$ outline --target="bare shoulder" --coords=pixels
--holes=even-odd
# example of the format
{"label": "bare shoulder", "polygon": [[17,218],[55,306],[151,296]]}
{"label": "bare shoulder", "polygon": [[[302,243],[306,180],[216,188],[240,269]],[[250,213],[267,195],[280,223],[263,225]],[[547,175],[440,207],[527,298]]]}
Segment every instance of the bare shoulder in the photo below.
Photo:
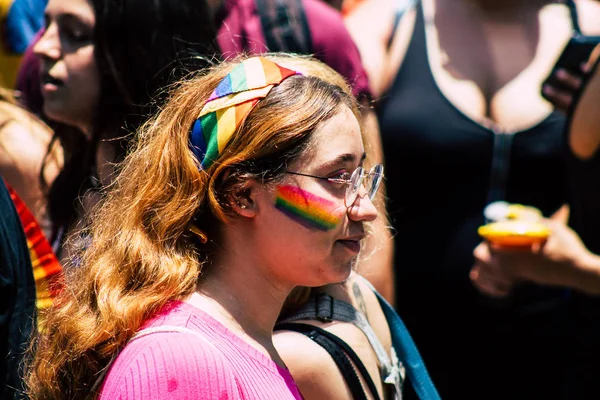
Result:
{"label": "bare shoulder", "polygon": [[[349,388],[333,359],[323,348],[311,339],[299,333],[287,331],[277,331],[274,337],[274,343],[277,350],[289,369],[306,399],[325,399],[347,400],[353,398]],[[347,281],[341,284],[330,285],[320,288],[322,293],[326,293],[336,299],[348,302],[355,308],[365,314],[376,335],[388,354],[391,348],[391,338],[389,328],[376,296],[367,283],[354,272]],[[379,374],[377,357],[372,346],[362,330],[350,322],[335,321],[327,323],[315,321],[305,321],[309,323],[321,327],[342,340],[352,348],[373,380],[380,394],[383,390]],[[366,387],[365,377],[360,375],[361,383]]]}
{"label": "bare shoulder", "polygon": [[34,118],[30,118],[26,116],[22,116],[18,119],[12,118],[4,118],[0,117],[0,148],[6,153],[23,165],[26,166],[34,164],[38,167],[46,152],[49,144],[52,138],[52,130],[45,125]]}
{"label": "bare shoulder", "polygon": [[370,88],[373,95],[377,98],[379,95],[379,77],[384,66],[384,60],[386,55],[387,45],[392,29],[394,19],[393,4],[393,0],[364,0],[350,13],[344,17],[344,22],[351,36],[359,50],[362,62],[369,79]]}
{"label": "bare shoulder", "polygon": [[33,213],[42,226],[47,227],[48,219],[45,197],[40,178],[43,164],[44,181],[49,185],[55,179],[63,164],[63,151],[57,140],[49,151],[49,148],[53,134],[52,130],[32,115],[16,106],[0,101],[0,174],[14,189]]}
{"label": "bare shoulder", "polygon": [[352,398],[343,378],[331,356],[319,345],[309,338],[299,333],[288,331],[276,331],[274,337],[274,344],[279,354],[284,361],[305,399],[347,399]]}
{"label": "bare shoulder", "polygon": [[[377,34],[377,36],[383,36],[386,31],[390,32],[394,14],[395,4],[394,0],[364,0],[357,5],[350,13],[345,16],[345,21],[348,26],[354,28],[359,29],[358,32],[363,32],[366,34]],[[364,23],[369,20],[371,23]]]}
{"label": "bare shoulder", "polygon": [[352,12],[345,17],[345,23],[360,52],[363,63],[369,77],[371,90],[376,99],[388,90],[402,62],[412,35],[416,13],[414,7],[409,8],[401,19],[397,21],[397,12],[405,3],[409,4],[408,0],[364,0]]}
{"label": "bare shoulder", "polygon": [[578,9],[579,21],[581,29],[584,34],[591,35],[600,35],[600,2],[593,0],[576,0],[576,4]]}

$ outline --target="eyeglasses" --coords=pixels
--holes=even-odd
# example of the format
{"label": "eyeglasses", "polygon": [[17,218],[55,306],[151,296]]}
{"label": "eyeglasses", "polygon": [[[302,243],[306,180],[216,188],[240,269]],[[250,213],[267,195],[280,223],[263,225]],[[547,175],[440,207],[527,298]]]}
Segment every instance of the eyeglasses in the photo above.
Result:
{"label": "eyeglasses", "polygon": [[340,176],[342,177],[324,177],[290,171],[284,171],[289,174],[314,178],[328,181],[334,183],[347,185],[345,196],[345,206],[349,207],[353,205],[357,198],[361,185],[364,185],[370,200],[372,200],[377,192],[382,181],[384,168],[382,164],[377,164],[367,173],[363,167],[358,167],[351,175],[347,173]]}

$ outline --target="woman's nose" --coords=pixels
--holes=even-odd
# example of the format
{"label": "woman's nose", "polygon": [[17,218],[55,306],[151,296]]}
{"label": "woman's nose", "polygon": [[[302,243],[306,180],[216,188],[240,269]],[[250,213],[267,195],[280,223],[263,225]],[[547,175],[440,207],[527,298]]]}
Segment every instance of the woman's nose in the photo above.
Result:
{"label": "woman's nose", "polygon": [[372,221],[376,219],[378,214],[377,210],[371,199],[369,197],[367,191],[363,186],[357,196],[355,201],[348,209],[348,214],[349,218],[355,221]]}
{"label": "woman's nose", "polygon": [[44,31],[42,35],[33,48],[33,51],[35,55],[41,58],[49,59],[54,61],[60,58],[61,54],[61,48],[59,39],[58,30],[55,23],[51,23]]}

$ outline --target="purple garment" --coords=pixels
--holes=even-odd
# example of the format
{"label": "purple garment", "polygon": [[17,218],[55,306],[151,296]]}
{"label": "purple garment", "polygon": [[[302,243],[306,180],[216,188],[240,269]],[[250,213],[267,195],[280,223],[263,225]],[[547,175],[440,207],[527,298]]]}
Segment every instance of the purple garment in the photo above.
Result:
{"label": "purple garment", "polygon": [[25,52],[18,71],[16,85],[16,89],[21,92],[21,102],[26,108],[36,115],[41,116],[43,107],[43,99],[41,91],[40,68],[40,63],[38,58],[33,52],[33,47],[40,39],[44,31],[43,27],[36,35]]}
{"label": "purple garment", "polygon": [[[359,52],[344,24],[341,14],[333,8],[319,0],[302,0],[313,43],[314,56],[330,66],[344,77],[352,87],[355,96],[370,96],[367,74],[362,65]],[[225,58],[233,57],[245,51],[255,54],[261,54],[268,51],[266,45],[257,8],[254,0],[226,0],[225,6],[227,14],[220,26],[218,34],[218,43]],[[25,107],[37,115],[42,115],[43,99],[40,86],[40,63],[38,59],[33,53],[33,48],[43,33],[43,28],[37,34],[25,52],[17,77],[16,87],[22,94],[22,101]]]}
{"label": "purple garment", "polygon": [[[359,52],[344,24],[341,14],[336,10],[322,1],[318,0],[303,0],[303,4],[309,29],[311,33],[314,57],[324,62],[342,75],[353,88],[353,93],[357,96],[370,96],[367,75],[362,65]],[[233,57],[245,51],[254,54],[261,54],[267,52],[266,41],[263,33],[259,14],[254,0],[225,0],[226,15],[218,31],[218,43],[225,58]]]}

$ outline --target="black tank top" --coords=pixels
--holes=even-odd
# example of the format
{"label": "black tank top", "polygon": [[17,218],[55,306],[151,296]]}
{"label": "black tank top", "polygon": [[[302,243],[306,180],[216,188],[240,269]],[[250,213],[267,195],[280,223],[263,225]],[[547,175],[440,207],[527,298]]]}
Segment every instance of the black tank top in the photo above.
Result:
{"label": "black tank top", "polygon": [[569,163],[570,169],[570,192],[569,203],[571,206],[571,212],[570,225],[580,236],[583,242],[588,249],[595,254],[600,255],[600,154],[596,154],[591,160],[585,161],[577,159],[574,155],[570,157]]}
{"label": "black tank top", "polygon": [[[569,384],[570,392],[573,399],[595,399],[599,397],[600,391],[600,365],[597,361],[600,357],[600,296],[588,295],[574,291],[571,296],[570,317],[572,321],[571,330],[573,347],[571,351],[569,363],[574,367],[570,369]],[[595,254],[600,256],[600,154],[596,154],[591,160],[581,161],[574,156],[570,156],[570,191],[569,204],[571,205],[570,224],[579,235],[588,250]]]}
{"label": "black tank top", "polygon": [[[550,345],[541,338],[562,337],[565,318],[566,292],[562,290],[529,286],[518,289],[509,301],[498,303],[479,294],[469,280],[469,272],[474,263],[473,250],[481,240],[476,229],[485,222],[482,213],[489,197],[495,132],[471,120],[446,99],[435,82],[428,60],[423,9],[418,3],[414,31],[404,60],[390,91],[377,106],[386,165],[388,209],[395,231],[396,304],[423,355],[443,398],[471,398],[468,390],[476,391],[480,384],[486,399],[496,398],[492,392],[498,387],[506,388],[507,393],[497,390],[498,397],[514,398],[514,386],[493,380],[505,378],[504,366],[517,373],[514,363],[526,356],[535,345]],[[547,217],[566,202],[564,116],[553,112],[539,124],[513,135],[503,197],[505,201],[537,206]],[[535,380],[529,370],[522,373],[530,378],[527,385],[535,387]],[[544,392],[536,387],[532,398],[544,398]],[[546,373],[542,363],[550,362],[540,356],[538,367]],[[486,373],[478,379],[467,379],[470,373],[475,378],[482,370]],[[539,377],[552,380],[554,374]],[[457,367],[457,360],[462,360],[465,364]]]}

